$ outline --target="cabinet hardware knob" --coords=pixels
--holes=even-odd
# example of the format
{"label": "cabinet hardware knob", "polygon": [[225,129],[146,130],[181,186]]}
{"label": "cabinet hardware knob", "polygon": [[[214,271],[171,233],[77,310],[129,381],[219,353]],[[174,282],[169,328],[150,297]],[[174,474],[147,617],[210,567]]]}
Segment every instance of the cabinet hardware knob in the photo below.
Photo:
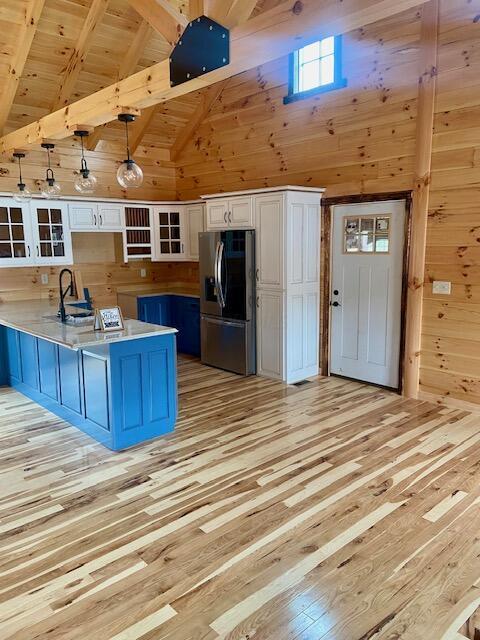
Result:
{"label": "cabinet hardware knob", "polygon": [[259,304],[259,296],[257,296],[256,299],[256,305],[258,309],[260,305]]}
{"label": "cabinet hardware knob", "polygon": [[39,247],[40,246],[36,245],[36,253],[38,258],[40,256],[40,252]]}
{"label": "cabinet hardware knob", "polygon": [[256,280],[259,281],[259,268],[257,268],[255,273],[256,275]]}
{"label": "cabinet hardware knob", "polygon": [[103,226],[103,219],[101,214],[99,214],[100,227],[101,226]]}
{"label": "cabinet hardware knob", "polygon": [[227,213],[225,210],[224,215],[224,221],[226,224],[227,220]]}
{"label": "cabinet hardware knob", "polygon": [[94,215],[94,226],[98,225],[97,224],[97,217],[95,213]]}
{"label": "cabinet hardware knob", "polygon": [[230,210],[229,215],[229,221],[231,224],[232,220],[232,213]]}
{"label": "cabinet hardware knob", "polygon": [[27,245],[28,257],[31,257],[31,250],[30,245]]}

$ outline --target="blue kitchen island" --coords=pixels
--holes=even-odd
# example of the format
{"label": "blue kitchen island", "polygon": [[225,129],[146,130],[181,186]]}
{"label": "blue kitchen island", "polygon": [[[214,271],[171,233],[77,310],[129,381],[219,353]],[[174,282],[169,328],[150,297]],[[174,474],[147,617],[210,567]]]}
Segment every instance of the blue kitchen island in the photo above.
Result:
{"label": "blue kitchen island", "polygon": [[0,384],[9,385],[111,449],[118,451],[173,431],[177,414],[176,329],[127,319],[123,331],[102,333],[93,330],[93,320],[91,326],[69,326],[61,323],[55,318],[57,306],[47,301],[30,301],[0,304]]}

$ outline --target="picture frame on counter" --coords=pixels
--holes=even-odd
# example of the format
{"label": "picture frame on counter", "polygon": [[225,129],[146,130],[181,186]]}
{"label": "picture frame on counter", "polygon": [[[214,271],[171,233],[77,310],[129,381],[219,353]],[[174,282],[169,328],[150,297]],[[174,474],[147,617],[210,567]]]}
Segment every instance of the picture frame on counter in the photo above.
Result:
{"label": "picture frame on counter", "polygon": [[116,306],[107,308],[95,310],[95,320],[94,329],[97,331],[109,332],[110,331],[120,331],[124,329],[124,324],[123,315],[120,307]]}

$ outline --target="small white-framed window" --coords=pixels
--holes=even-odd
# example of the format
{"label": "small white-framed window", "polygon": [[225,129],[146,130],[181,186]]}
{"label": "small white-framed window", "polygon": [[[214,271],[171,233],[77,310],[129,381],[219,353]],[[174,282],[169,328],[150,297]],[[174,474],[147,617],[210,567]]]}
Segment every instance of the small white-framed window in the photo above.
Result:
{"label": "small white-framed window", "polygon": [[344,253],[351,254],[360,254],[364,253],[379,254],[385,254],[389,253],[390,247],[390,216],[386,215],[371,215],[369,216],[348,216],[344,218]]}
{"label": "small white-framed window", "polygon": [[330,36],[312,43],[292,53],[290,57],[289,95],[284,98],[284,104],[300,99],[309,97],[316,94],[346,86],[346,81],[342,76],[342,43],[341,36]]}

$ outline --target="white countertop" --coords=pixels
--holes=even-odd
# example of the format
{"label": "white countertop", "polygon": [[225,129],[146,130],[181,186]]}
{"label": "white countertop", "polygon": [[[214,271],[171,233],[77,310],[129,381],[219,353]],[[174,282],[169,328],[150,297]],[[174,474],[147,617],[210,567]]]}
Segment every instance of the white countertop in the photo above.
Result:
{"label": "white countertop", "polygon": [[[91,325],[75,326],[63,324],[51,316],[56,316],[58,309],[58,302],[34,300],[30,301],[0,303],[0,324],[76,350],[97,345],[167,334],[177,333],[177,329],[142,322],[126,318],[124,322],[125,327],[124,331],[105,332],[93,330],[93,316]],[[75,311],[82,311],[77,308]],[[68,314],[68,304],[66,306]]]}

